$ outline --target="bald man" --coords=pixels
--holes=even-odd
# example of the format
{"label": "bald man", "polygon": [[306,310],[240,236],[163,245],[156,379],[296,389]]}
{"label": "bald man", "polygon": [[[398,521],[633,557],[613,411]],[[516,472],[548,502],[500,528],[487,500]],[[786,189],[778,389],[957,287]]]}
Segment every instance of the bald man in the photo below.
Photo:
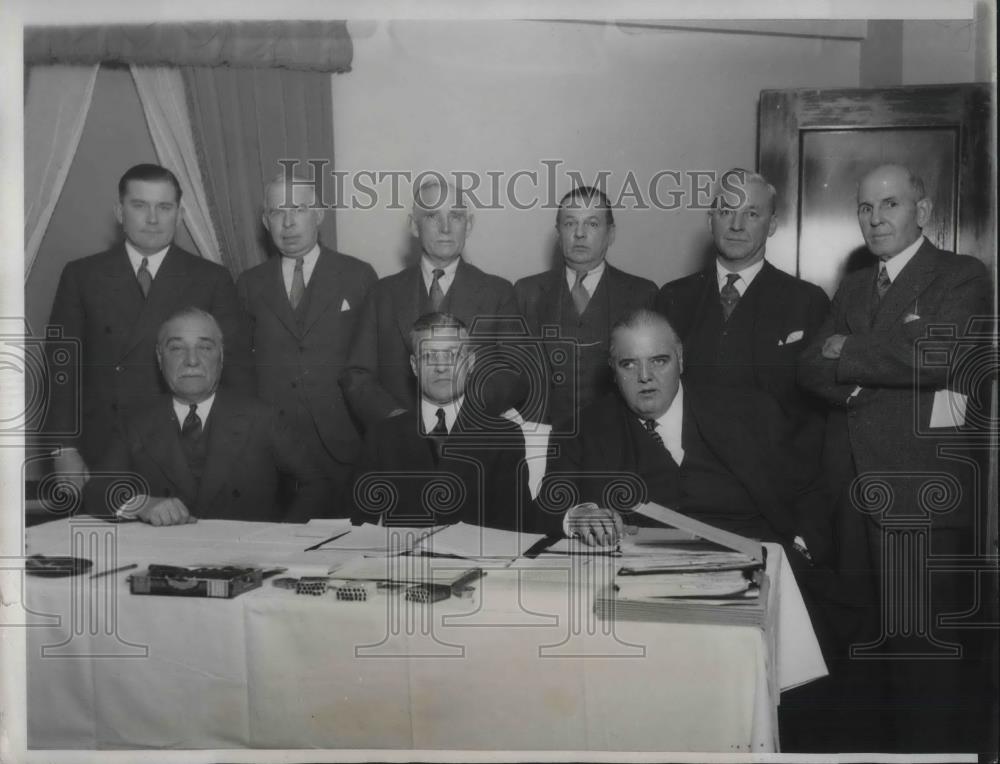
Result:
{"label": "bald man", "polygon": [[[973,553],[975,467],[970,461],[948,456],[968,438],[960,394],[970,392],[948,367],[973,315],[991,315],[990,284],[985,266],[977,259],[940,250],[922,235],[932,207],[921,179],[906,167],[890,164],[877,167],[862,178],[858,187],[858,221],[872,259],[867,266],[844,277],[826,320],[800,358],[799,382],[830,403],[824,459],[837,498],[841,570],[857,576],[855,592],[867,615],[852,643],[883,642],[893,659],[865,661],[864,680],[881,682],[871,695],[883,704],[884,718],[872,722],[882,737],[879,750],[933,751],[976,750],[974,736],[965,725],[984,704],[967,700],[976,692],[963,671],[969,664],[934,650],[920,659],[903,660],[915,646],[882,630],[902,616],[899,602],[883,601],[883,593],[905,582],[909,588],[924,571],[906,570],[907,550],[884,556],[882,547],[889,528],[898,535],[900,526],[923,527],[931,556],[959,556]],[[966,637],[956,629],[939,630],[933,621],[943,613],[960,612],[972,606],[973,577],[958,572],[936,571],[919,607],[931,606],[926,617],[936,636],[952,643]],[[859,507],[874,496],[857,481],[879,480],[887,507]],[[937,483],[946,495],[926,487]],[[927,340],[931,327],[937,336]]]}

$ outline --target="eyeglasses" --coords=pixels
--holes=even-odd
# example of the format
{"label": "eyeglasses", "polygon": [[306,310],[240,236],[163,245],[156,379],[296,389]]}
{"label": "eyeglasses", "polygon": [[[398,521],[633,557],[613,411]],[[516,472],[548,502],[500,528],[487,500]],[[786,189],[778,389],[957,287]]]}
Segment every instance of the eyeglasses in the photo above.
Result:
{"label": "eyeglasses", "polygon": [[418,357],[422,364],[425,364],[438,366],[443,365],[453,365],[458,361],[464,359],[468,354],[467,347],[463,346],[459,348],[441,349],[430,349],[424,350],[419,353]]}

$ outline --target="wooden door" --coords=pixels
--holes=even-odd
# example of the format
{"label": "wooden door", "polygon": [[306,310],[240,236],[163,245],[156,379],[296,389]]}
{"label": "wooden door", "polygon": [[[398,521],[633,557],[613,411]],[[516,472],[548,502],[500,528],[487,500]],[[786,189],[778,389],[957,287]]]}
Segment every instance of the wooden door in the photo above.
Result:
{"label": "wooden door", "polygon": [[980,257],[995,273],[995,182],[991,141],[992,88],[985,84],[869,90],[854,89],[762,91],[759,114],[758,170],[777,188],[778,229],[768,244],[768,259],[780,267],[822,287],[832,296],[844,272],[865,259],[864,244],[856,217],[856,185],[867,171],[887,161],[905,164],[921,175],[935,210],[924,233],[938,247]]}

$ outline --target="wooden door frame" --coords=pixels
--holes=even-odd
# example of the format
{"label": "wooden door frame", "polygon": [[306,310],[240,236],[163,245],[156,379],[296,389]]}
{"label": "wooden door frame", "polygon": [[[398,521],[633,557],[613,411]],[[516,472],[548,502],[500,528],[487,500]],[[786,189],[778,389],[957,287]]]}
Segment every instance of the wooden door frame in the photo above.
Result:
{"label": "wooden door frame", "polygon": [[996,274],[996,219],[995,146],[992,138],[995,127],[993,85],[982,83],[922,86],[883,89],[810,89],[761,91],[759,106],[757,170],[777,188],[778,231],[768,244],[768,259],[785,270],[797,275],[800,233],[802,132],[813,130],[831,130],[913,128],[958,128],[956,238],[958,251],[978,257]]}

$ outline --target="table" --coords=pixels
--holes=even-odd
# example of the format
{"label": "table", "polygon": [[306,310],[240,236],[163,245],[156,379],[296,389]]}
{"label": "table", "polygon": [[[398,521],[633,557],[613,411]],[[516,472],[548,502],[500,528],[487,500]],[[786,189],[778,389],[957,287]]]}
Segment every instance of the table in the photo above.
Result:
{"label": "table", "polygon": [[[591,609],[592,590],[609,576],[608,563],[596,558],[559,558],[544,569],[489,568],[472,597],[449,599],[429,607],[382,595],[362,604],[300,595],[267,584],[230,601],[129,595],[124,572],[103,578],[26,579],[25,602],[36,624],[28,629],[28,741],[31,748],[290,748],[776,752],[779,691],[827,673],[790,569],[778,546],[768,545],[768,570],[773,580],[767,628],[597,621]],[[343,552],[306,552],[297,526],[211,521],[165,529],[136,524],[113,525],[83,517],[28,528],[27,553],[64,554],[85,549],[99,571],[127,563],[284,562],[292,575],[313,573],[345,558]]]}

